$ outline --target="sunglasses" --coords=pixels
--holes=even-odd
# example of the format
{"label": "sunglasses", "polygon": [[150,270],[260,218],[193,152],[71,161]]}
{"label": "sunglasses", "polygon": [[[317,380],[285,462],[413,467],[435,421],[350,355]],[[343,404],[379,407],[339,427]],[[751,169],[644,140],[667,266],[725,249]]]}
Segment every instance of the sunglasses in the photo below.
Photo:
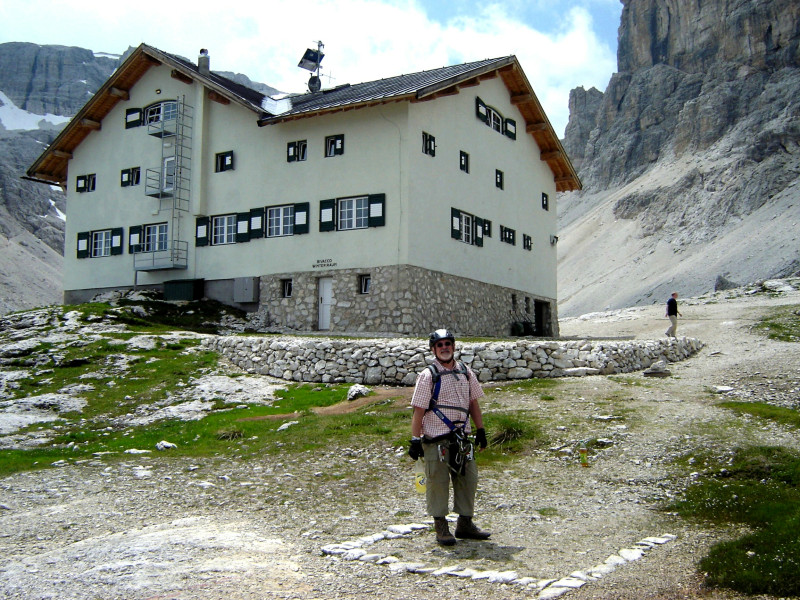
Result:
{"label": "sunglasses", "polygon": [[436,349],[437,348],[441,348],[450,347],[454,344],[450,341],[440,341],[435,344]]}

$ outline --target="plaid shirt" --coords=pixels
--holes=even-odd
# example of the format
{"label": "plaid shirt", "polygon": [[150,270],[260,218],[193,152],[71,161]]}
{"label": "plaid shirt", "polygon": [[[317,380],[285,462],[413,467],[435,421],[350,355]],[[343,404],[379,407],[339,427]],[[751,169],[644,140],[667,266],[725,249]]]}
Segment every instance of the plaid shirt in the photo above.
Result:
{"label": "plaid shirt", "polygon": [[[456,406],[469,410],[472,403],[485,395],[475,375],[466,364],[467,374],[449,374],[437,359],[433,361],[440,374],[441,385],[437,403],[443,414],[455,424],[460,427],[466,417],[467,423],[466,432],[470,432],[470,425],[468,416],[460,410],[448,409],[447,406]],[[415,388],[411,402],[412,407],[428,408],[433,395],[433,376],[431,370],[427,368],[418,374]],[[421,434],[430,438],[451,433],[449,428],[433,411],[427,411],[423,417]],[[455,367],[459,368],[458,361]]]}

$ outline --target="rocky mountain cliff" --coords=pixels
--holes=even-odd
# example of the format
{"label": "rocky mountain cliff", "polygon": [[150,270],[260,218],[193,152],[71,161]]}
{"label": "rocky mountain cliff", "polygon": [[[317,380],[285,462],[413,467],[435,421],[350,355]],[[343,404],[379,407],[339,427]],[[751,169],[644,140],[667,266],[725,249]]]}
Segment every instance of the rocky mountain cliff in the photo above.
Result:
{"label": "rocky mountain cliff", "polygon": [[26,170],[52,140],[69,117],[75,114],[116,68],[118,57],[99,56],[86,49],[58,46],[42,46],[26,43],[6,43],[0,45],[0,107],[3,116],[0,122],[0,314],[14,310],[61,301],[61,269],[63,249],[65,197],[61,189],[21,180]]}
{"label": "rocky mountain cliff", "polygon": [[605,91],[576,89],[570,94],[570,114],[564,144],[584,183],[584,190],[563,195],[560,200],[559,305],[561,317],[610,308],[665,301],[672,290],[682,295],[697,295],[734,282],[741,284],[800,271],[800,4],[792,0],[719,0],[699,3],[694,0],[625,0],[619,31],[618,68]]}

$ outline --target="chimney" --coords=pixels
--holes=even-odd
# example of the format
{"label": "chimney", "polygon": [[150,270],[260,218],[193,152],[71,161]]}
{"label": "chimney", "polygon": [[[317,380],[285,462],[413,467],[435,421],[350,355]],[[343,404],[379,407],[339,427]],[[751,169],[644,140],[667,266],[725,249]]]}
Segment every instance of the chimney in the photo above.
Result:
{"label": "chimney", "polygon": [[210,60],[207,49],[201,49],[200,54],[198,60],[198,70],[200,74],[204,75],[208,75],[210,72]]}

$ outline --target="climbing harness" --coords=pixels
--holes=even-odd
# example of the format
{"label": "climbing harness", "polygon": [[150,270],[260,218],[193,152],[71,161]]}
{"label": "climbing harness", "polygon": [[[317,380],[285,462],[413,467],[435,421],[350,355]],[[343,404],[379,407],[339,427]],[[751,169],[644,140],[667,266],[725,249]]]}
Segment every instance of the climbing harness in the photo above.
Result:
{"label": "climbing harness", "polygon": [[[438,398],[441,387],[441,376],[446,375],[453,375],[457,380],[460,373],[468,378],[468,371],[463,362],[459,361],[456,369],[440,372],[433,363],[427,367],[432,373],[433,389],[432,396],[428,410],[432,411],[452,431],[447,444],[439,444],[438,449],[439,460],[444,461],[449,453],[448,467],[455,474],[465,475],[466,467],[468,462],[474,459],[474,447],[466,432],[466,426],[469,419],[469,409],[465,409],[459,406],[445,405],[439,405]],[[463,412],[465,416],[464,420],[453,422],[441,411],[440,407]]]}

